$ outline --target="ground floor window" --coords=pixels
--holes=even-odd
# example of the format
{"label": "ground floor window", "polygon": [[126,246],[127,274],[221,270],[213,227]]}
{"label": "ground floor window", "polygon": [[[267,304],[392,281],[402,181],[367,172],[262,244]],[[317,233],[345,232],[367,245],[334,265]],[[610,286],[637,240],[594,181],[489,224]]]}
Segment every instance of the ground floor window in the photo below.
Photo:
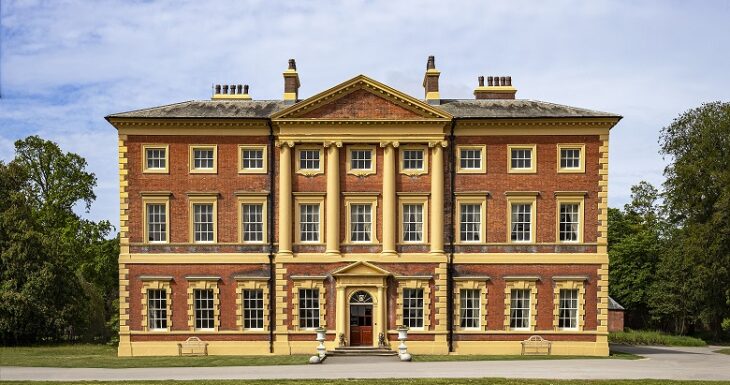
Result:
{"label": "ground floor window", "polygon": [[481,305],[480,304],[480,289],[460,289],[460,328],[479,328],[481,315],[480,312]]}
{"label": "ground floor window", "polygon": [[264,329],[264,297],[263,290],[257,289],[245,289],[242,291],[243,315],[243,327],[246,329]]}
{"label": "ground floor window", "polygon": [[299,289],[299,328],[319,328],[320,318],[319,289]]}
{"label": "ground floor window", "polygon": [[530,289],[511,289],[510,308],[510,328],[515,329],[529,329],[530,325]]}
{"label": "ground floor window", "polygon": [[151,330],[167,330],[167,303],[166,290],[162,289],[150,289],[147,291],[148,303],[148,328]]}
{"label": "ground floor window", "polygon": [[213,289],[195,289],[194,294],[195,329],[214,329],[215,325],[214,318],[214,294]]}
{"label": "ground floor window", "polygon": [[558,327],[562,329],[576,329],[578,326],[578,289],[561,289],[559,295],[559,314]]}
{"label": "ground floor window", "polygon": [[404,325],[410,328],[424,328],[424,290],[422,289],[405,288],[403,291],[403,319]]}

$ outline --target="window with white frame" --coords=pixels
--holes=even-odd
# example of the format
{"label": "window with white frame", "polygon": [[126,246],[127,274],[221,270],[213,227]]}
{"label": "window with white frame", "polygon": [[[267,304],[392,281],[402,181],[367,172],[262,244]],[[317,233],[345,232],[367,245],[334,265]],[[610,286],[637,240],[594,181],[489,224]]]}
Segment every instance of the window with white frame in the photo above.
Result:
{"label": "window with white frame", "polygon": [[263,290],[259,289],[244,289],[242,292],[242,305],[243,325],[244,329],[264,329],[264,297]]}
{"label": "window with white frame", "polygon": [[530,289],[512,289],[510,293],[510,328],[515,329],[530,329]]}
{"label": "window with white frame", "polygon": [[195,242],[214,242],[214,205],[211,203],[195,203],[192,205],[193,211],[193,237]]}
{"label": "window with white frame", "polygon": [[424,170],[424,150],[420,149],[404,149],[402,152],[403,159],[402,160],[402,166],[403,170]]}
{"label": "window with white frame", "polygon": [[532,157],[533,159],[533,150],[529,148],[511,148],[511,169],[533,169]]}
{"label": "window with white frame", "polygon": [[580,216],[579,213],[580,205],[577,203],[561,203],[559,211],[559,240],[562,242],[579,242],[579,237]]}
{"label": "window with white frame", "polygon": [[164,147],[145,147],[146,171],[161,171],[167,169],[167,149]]}
{"label": "window with white frame", "polygon": [[576,170],[581,168],[581,148],[560,148],[560,168],[563,169],[576,169]]}
{"label": "window with white frame", "polygon": [[366,149],[352,149],[350,153],[350,168],[353,170],[368,170],[372,169],[372,150]]}
{"label": "window with white frame", "polygon": [[241,162],[241,166],[243,170],[264,170],[264,148],[247,148],[245,147],[241,149],[241,155],[242,157]]}
{"label": "window with white frame", "polygon": [[300,204],[300,242],[319,242],[320,240],[319,234],[320,230],[320,204]]}
{"label": "window with white frame", "polygon": [[558,325],[560,329],[578,329],[578,289],[561,289],[559,293],[559,314]]}
{"label": "window with white frame", "polygon": [[207,147],[202,147],[198,148],[193,148],[192,153],[193,151],[192,159],[193,157],[193,168],[197,170],[213,170],[215,167],[215,149]]}
{"label": "window with white frame", "polygon": [[242,238],[243,242],[263,242],[264,227],[263,212],[263,204],[243,203],[241,207],[242,221]]}
{"label": "window with white frame", "polygon": [[424,327],[424,289],[407,288],[403,288],[403,322],[406,327],[419,329]]}
{"label": "window with white frame", "polygon": [[423,242],[423,204],[403,204],[402,208],[403,222],[402,226],[403,230],[403,242]]}
{"label": "window with white frame", "polygon": [[477,242],[481,241],[481,227],[482,229],[481,220],[482,222],[481,213],[481,205],[473,203],[462,203],[460,206],[460,240],[463,242]]}
{"label": "window with white frame", "polygon": [[527,242],[531,241],[532,205],[528,203],[515,203],[511,205],[511,240],[514,242]]}
{"label": "window with white frame", "polygon": [[480,170],[482,167],[482,153],[481,149],[477,148],[461,148],[460,151],[460,168],[464,170]]}
{"label": "window with white frame", "polygon": [[320,151],[312,149],[312,150],[303,149],[299,151],[299,168],[302,170],[320,170]]}
{"label": "window with white frame", "polygon": [[166,204],[162,203],[146,203],[147,227],[147,236],[148,242],[167,242],[167,215]]}
{"label": "window with white frame", "polygon": [[480,328],[481,313],[480,293],[480,289],[460,289],[460,328]]}
{"label": "window with white frame", "polygon": [[319,293],[319,289],[299,289],[299,327],[309,329],[314,328],[318,328],[320,324],[320,314]]}
{"label": "window with white frame", "polygon": [[372,239],[372,204],[366,204],[354,203],[350,205],[350,228],[351,232],[350,237],[352,242],[370,242]]}
{"label": "window with white frame", "polygon": [[194,304],[195,326],[196,329],[215,329],[214,302],[214,293],[213,289],[194,289]]}
{"label": "window with white frame", "polygon": [[148,328],[151,330],[167,330],[167,294],[165,289],[147,289],[148,311]]}

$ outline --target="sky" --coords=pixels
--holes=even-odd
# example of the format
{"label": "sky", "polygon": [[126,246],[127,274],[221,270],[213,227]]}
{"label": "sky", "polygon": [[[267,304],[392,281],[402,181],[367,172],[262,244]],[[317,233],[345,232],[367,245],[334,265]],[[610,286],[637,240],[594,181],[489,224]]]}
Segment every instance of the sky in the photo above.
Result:
{"label": "sky", "polygon": [[295,58],[301,80],[300,97],[306,98],[361,73],[422,99],[422,81],[428,54],[436,56],[442,98],[471,98],[479,75],[511,76],[519,98],[540,100],[616,113],[625,117],[610,133],[609,206],[620,207],[630,200],[630,187],[643,179],[660,186],[666,161],[659,152],[659,131],[684,111],[710,101],[730,101],[730,0],[704,1],[439,1],[352,0],[335,2],[305,1],[72,1],[1,1],[0,11],[0,160],[7,162],[14,157],[14,141],[34,134],[55,141],[65,150],[82,155],[98,178],[97,199],[88,213],[78,210],[86,219],[118,221],[118,176],[116,130],[102,118],[107,114],[189,100],[210,98],[212,83],[249,84],[253,99],[281,99],[283,91],[282,73],[289,58]]}

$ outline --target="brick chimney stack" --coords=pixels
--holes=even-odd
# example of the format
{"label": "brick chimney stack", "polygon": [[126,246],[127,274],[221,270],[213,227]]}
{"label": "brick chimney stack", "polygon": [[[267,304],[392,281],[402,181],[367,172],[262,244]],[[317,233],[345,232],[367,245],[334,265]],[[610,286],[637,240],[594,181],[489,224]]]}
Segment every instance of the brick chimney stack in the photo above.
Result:
{"label": "brick chimney stack", "polygon": [[436,105],[440,104],[439,83],[438,85],[440,73],[435,67],[435,56],[429,56],[428,58],[426,71],[423,82],[423,86],[425,90],[425,98],[427,103],[431,104]]}
{"label": "brick chimney stack", "polygon": [[484,85],[484,76],[478,76],[478,87],[474,90],[474,94],[477,100],[486,99],[515,99],[517,90],[512,85],[511,76],[487,76],[487,86]]}
{"label": "brick chimney stack", "polygon": [[297,72],[295,59],[289,59],[288,69],[283,72],[284,80],[284,92],[283,97],[284,101],[291,103],[295,103],[298,99],[298,90],[300,86],[300,82],[298,72]]}

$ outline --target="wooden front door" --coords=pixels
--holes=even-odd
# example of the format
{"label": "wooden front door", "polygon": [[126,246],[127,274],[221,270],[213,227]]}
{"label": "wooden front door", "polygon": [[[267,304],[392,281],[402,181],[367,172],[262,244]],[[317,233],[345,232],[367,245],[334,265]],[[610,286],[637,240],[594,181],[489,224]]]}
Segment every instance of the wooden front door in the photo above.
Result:
{"label": "wooden front door", "polygon": [[373,346],[372,325],[372,305],[350,305],[350,346]]}

